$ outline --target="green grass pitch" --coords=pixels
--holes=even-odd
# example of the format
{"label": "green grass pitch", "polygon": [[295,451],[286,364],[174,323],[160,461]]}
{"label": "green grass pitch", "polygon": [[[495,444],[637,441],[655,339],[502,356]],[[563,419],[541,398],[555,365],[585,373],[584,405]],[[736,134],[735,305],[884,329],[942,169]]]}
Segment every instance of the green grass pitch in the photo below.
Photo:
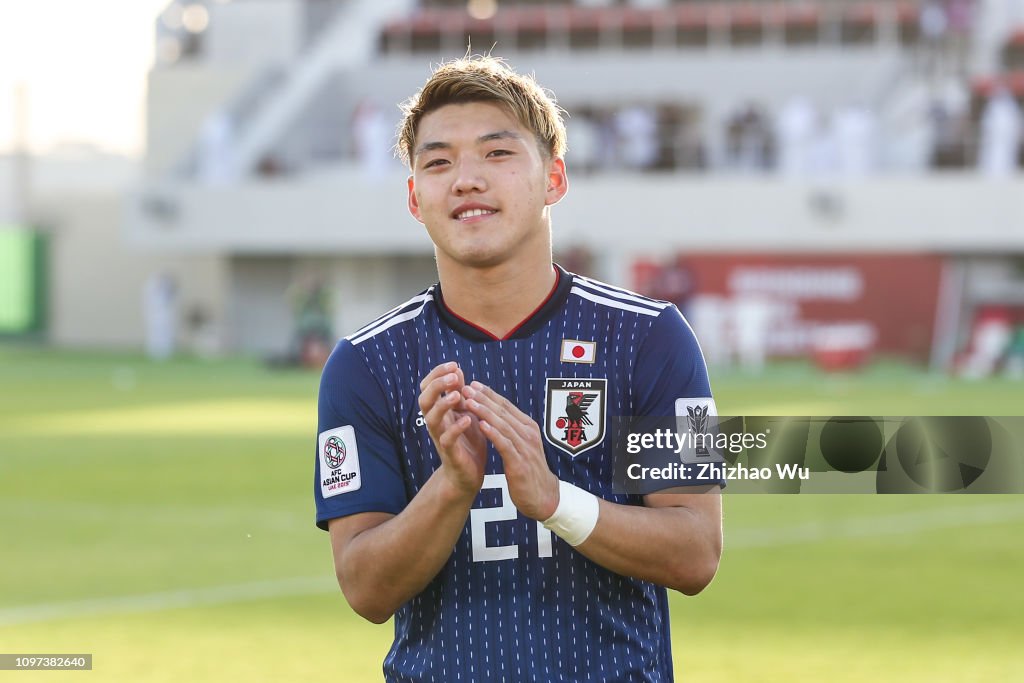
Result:
{"label": "green grass pitch", "polygon": [[[376,681],[391,637],[391,625],[373,626],[351,613],[334,582],[327,536],[312,526],[311,473],[317,375],[302,371],[267,371],[254,362],[181,360],[155,365],[135,356],[0,348],[0,653],[93,653],[93,672],[0,673],[0,681]],[[1024,573],[1024,496],[726,496],[726,550],[718,577],[708,590],[694,598],[672,596],[674,650],[679,680],[698,682],[773,681],[1024,681]],[[722,414],[1024,415],[1024,386],[1007,381],[959,382],[895,364],[881,364],[858,376],[825,376],[804,365],[775,366],[760,378],[713,372],[717,403]]]}

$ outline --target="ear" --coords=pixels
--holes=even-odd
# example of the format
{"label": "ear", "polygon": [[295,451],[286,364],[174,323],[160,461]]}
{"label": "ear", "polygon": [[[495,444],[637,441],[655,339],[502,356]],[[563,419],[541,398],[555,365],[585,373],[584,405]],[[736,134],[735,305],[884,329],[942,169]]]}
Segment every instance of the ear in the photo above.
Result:
{"label": "ear", "polygon": [[545,200],[545,205],[549,206],[555,204],[563,198],[568,189],[568,182],[565,164],[564,160],[560,157],[555,157],[548,163],[547,182],[547,186]]}
{"label": "ear", "polygon": [[410,175],[407,180],[408,196],[408,207],[411,214],[419,223],[424,223],[420,209],[417,195],[415,189],[414,177]]}

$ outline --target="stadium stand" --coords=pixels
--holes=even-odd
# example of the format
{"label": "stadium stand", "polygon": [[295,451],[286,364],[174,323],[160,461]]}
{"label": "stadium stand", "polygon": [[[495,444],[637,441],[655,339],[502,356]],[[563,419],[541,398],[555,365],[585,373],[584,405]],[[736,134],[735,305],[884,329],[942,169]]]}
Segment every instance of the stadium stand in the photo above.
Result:
{"label": "stadium stand", "polygon": [[657,8],[636,7],[625,4],[595,7],[569,2],[540,3],[528,2],[503,3],[493,15],[474,17],[463,2],[428,2],[410,16],[390,21],[381,32],[382,52],[432,53],[449,44],[491,45],[498,41],[516,50],[530,50],[565,46],[572,50],[669,48],[674,47],[755,46],[770,42],[793,46],[838,42],[843,45],[867,45],[893,34],[903,46],[915,45],[919,36],[919,6],[913,2],[685,2]]}
{"label": "stadium stand", "polygon": [[[939,289],[960,291],[953,328],[965,326],[981,296],[976,281],[1001,279],[1000,297],[1017,307],[1013,270],[984,265],[1024,252],[1011,194],[992,179],[1019,183],[1020,111],[1024,89],[1024,2],[995,0],[603,1],[451,0],[275,0],[219,2],[189,1],[209,12],[202,31],[162,20],[156,30],[164,47],[149,81],[148,182],[128,202],[128,232],[139,245],[219,255],[226,262],[227,346],[271,350],[285,342],[272,328],[288,317],[278,293],[253,286],[258,281],[286,284],[305,268],[336,270],[335,287],[365,295],[335,312],[335,329],[352,329],[416,281],[431,278],[429,246],[406,215],[401,194],[403,171],[389,155],[397,103],[417,88],[431,64],[472,51],[502,55],[555,91],[568,114],[573,197],[558,208],[556,244],[565,254],[585,253],[599,276],[634,285],[636,263],[674,262],[680,253],[791,251],[822,255],[855,251],[947,256]],[[933,362],[950,363],[957,348],[932,348]],[[914,348],[927,348],[931,333],[918,331]]]}

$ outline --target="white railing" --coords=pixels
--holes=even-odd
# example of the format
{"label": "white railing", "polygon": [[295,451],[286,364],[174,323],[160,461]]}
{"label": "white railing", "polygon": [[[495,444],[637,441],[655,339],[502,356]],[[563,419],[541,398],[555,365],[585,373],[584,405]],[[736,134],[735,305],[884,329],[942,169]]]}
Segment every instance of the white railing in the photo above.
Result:
{"label": "white railing", "polygon": [[414,0],[354,0],[336,13],[329,26],[324,29],[301,57],[292,64],[277,86],[262,99],[264,105],[243,120],[236,122],[238,128],[228,157],[233,168],[231,175],[241,177],[249,173],[287,130],[289,126],[302,112],[311,100],[337,71],[369,62],[375,53],[379,28],[390,18],[409,13],[415,4]]}

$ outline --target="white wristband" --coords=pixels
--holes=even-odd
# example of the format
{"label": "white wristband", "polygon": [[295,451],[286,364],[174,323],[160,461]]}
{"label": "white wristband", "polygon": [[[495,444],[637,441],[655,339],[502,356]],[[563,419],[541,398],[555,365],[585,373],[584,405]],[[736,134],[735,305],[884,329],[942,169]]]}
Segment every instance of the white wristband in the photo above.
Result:
{"label": "white wristband", "polygon": [[562,538],[572,546],[578,546],[588,538],[597,524],[599,512],[599,501],[596,496],[574,485],[560,480],[559,485],[559,503],[554,514],[543,522],[543,526]]}

